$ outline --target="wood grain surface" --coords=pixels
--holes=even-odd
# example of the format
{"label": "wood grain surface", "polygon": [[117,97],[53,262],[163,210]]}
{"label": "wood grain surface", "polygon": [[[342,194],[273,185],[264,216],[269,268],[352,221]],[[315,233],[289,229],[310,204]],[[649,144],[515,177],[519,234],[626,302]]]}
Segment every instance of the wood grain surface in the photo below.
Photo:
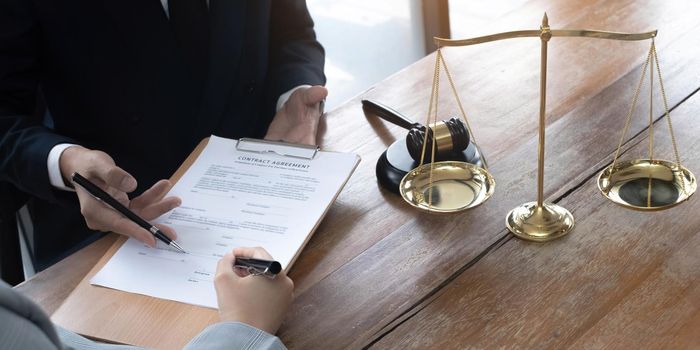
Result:
{"label": "wood grain surface", "polygon": [[[412,209],[398,197],[378,187],[374,173],[375,162],[388,145],[405,135],[406,131],[362,113],[359,99],[375,99],[421,122],[425,119],[435,55],[430,55],[392,76],[325,116],[318,141],[325,149],[359,153],[363,160],[290,272],[296,284],[296,301],[278,334],[290,349],[384,348],[691,348],[699,343],[698,239],[697,197],[672,210],[648,215],[615,206],[599,194],[594,182],[598,172],[611,161],[649,44],[573,38],[552,38],[549,48],[545,197],[573,211],[577,225],[571,235],[547,244],[534,244],[514,239],[504,228],[505,215],[515,206],[536,199],[539,40],[517,39],[466,48],[447,48],[444,52],[473,127],[496,180],[495,195],[480,207],[452,215],[430,215]],[[694,173],[700,172],[700,127],[693,121],[699,110],[696,94],[700,83],[700,2],[675,0],[561,1],[511,1],[513,7],[494,21],[474,29],[473,36],[518,29],[536,29],[546,9],[552,28],[583,28],[632,32],[659,29],[657,43],[666,89],[673,112],[681,155]],[[69,268],[76,260],[65,260],[59,274],[41,274],[20,287],[43,305],[52,306],[45,294],[56,291],[53,298],[60,299],[78,274]],[[625,156],[644,156],[646,124],[641,114],[633,123],[625,147]],[[440,117],[446,119],[458,112],[446,84],[441,86]],[[666,129],[657,127],[657,153],[671,159]],[[80,261],[97,261],[107,247],[103,243]],[[656,98],[654,116],[662,117],[661,100]],[[639,106],[647,106],[649,93],[640,95]]]}
{"label": "wood grain surface", "polygon": [[[398,326],[375,344],[377,348],[459,348],[464,345],[480,348],[516,347],[546,349],[578,348],[585,349],[606,347],[628,349],[653,348],[685,349],[700,346],[700,333],[697,327],[700,314],[700,226],[700,201],[693,199],[681,206],[665,211],[653,213],[630,211],[604,199],[597,189],[597,176],[593,176],[557,203],[570,209],[578,219],[574,233],[559,240],[545,244],[531,243],[508,237],[499,249],[493,251],[457,277],[436,296],[417,307],[415,314],[404,318]],[[692,169],[700,169],[700,140],[698,136],[697,116],[700,112],[700,94],[696,94],[675,111],[676,136],[683,145],[685,165]],[[657,122],[656,141],[659,154],[672,154],[671,142],[663,121]],[[644,132],[629,142],[630,148],[622,157],[645,154],[648,134]]]}
{"label": "wood grain surface", "polygon": [[104,237],[34,276],[30,279],[15,287],[20,292],[42,306],[45,312],[50,315],[54,313],[85,276],[90,271],[119,236],[115,234],[109,234]]}
{"label": "wood grain surface", "polygon": [[[137,345],[155,349],[174,349],[181,348],[207,326],[218,321],[218,314],[217,310],[131,293],[127,293],[114,289],[100,287],[91,285],[90,280],[109,260],[126,241],[126,237],[120,235],[79,283],[62,304],[52,315],[52,321],[67,329],[83,334],[91,338],[104,341]],[[170,179],[173,183],[179,180],[206,146],[208,139],[203,139],[173,175]],[[152,327],[146,325],[159,325]]]}

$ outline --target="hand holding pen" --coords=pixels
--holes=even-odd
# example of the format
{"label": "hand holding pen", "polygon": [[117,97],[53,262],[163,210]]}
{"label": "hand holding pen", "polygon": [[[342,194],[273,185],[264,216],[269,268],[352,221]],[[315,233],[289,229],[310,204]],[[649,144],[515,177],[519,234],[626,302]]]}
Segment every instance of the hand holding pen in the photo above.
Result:
{"label": "hand holding pen", "polygon": [[[155,246],[157,238],[167,243],[176,238],[176,234],[171,228],[160,225],[156,227],[149,224],[146,220],[151,220],[181,204],[179,198],[174,197],[164,198],[167,193],[172,186],[169,181],[163,179],[139,196],[129,200],[125,192],[136,188],[135,179],[119,168],[114,166],[112,161],[112,168],[102,165],[86,169],[85,175],[93,180],[91,181],[76,172],[69,177],[75,184],[77,194],[80,200],[81,210],[87,224],[91,229],[114,232],[133,237],[151,246]],[[121,187],[118,187],[122,182],[131,182]],[[100,173],[101,169],[111,169],[106,172]]]}
{"label": "hand holding pen", "polygon": [[[242,322],[273,334],[277,331],[283,320],[287,310],[292,302],[294,285],[291,279],[287,277],[284,271],[280,271],[274,278],[250,275],[247,268],[233,268],[234,265],[240,266],[241,259],[255,259],[259,261],[265,261],[274,265],[272,258],[263,248],[237,248],[227,254],[219,261],[214,281],[219,308],[220,321]],[[238,259],[239,265],[235,264]]]}

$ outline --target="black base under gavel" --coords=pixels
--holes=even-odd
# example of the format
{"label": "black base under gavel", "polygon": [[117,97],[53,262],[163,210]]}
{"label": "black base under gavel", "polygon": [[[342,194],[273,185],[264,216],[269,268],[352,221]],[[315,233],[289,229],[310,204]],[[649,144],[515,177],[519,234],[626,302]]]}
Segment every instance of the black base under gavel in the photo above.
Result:
{"label": "black base under gavel", "polygon": [[[399,194],[399,185],[404,176],[411,170],[417,167],[420,163],[413,160],[409,154],[406,145],[406,140],[402,138],[390,145],[386,151],[382,153],[377,162],[376,169],[376,174],[379,184],[384,188],[394,193]],[[443,161],[448,160],[457,161],[461,161],[474,164],[478,166],[483,166],[481,156],[478,151],[476,146],[470,142],[467,148],[461,152],[446,155],[437,159],[437,161]]]}

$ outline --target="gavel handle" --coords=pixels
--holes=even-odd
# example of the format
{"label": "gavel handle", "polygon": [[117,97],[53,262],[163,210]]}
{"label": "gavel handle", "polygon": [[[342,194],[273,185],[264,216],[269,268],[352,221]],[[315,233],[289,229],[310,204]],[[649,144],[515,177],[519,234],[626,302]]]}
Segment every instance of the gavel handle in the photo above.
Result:
{"label": "gavel handle", "polygon": [[396,125],[409,130],[414,127],[419,126],[419,124],[413,122],[398,112],[391,108],[380,103],[369,100],[362,100],[363,110],[367,113],[375,114],[379,117]]}

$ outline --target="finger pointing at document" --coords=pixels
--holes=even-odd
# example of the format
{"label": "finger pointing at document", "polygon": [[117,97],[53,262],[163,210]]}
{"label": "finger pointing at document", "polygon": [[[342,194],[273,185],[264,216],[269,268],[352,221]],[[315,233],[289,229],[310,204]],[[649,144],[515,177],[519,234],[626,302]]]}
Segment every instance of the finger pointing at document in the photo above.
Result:
{"label": "finger pointing at document", "polygon": [[[70,146],[62,153],[59,162],[62,175],[66,183],[70,183],[70,179],[73,173],[78,172],[145,220],[152,220],[180,205],[182,201],[176,197],[165,197],[172,186],[169,180],[161,180],[140,195],[130,200],[127,194],[137,189],[137,180],[124,170],[118,167],[110,156],[103,152],[94,150],[90,150],[80,146]],[[149,232],[111,208],[97,200],[80,186],[75,186],[83,216],[87,225],[91,229],[106,232],[114,232],[134,238],[150,246],[154,247],[156,243],[154,236]],[[157,225],[160,230],[172,239],[176,239],[176,234],[172,228],[162,225]]]}

